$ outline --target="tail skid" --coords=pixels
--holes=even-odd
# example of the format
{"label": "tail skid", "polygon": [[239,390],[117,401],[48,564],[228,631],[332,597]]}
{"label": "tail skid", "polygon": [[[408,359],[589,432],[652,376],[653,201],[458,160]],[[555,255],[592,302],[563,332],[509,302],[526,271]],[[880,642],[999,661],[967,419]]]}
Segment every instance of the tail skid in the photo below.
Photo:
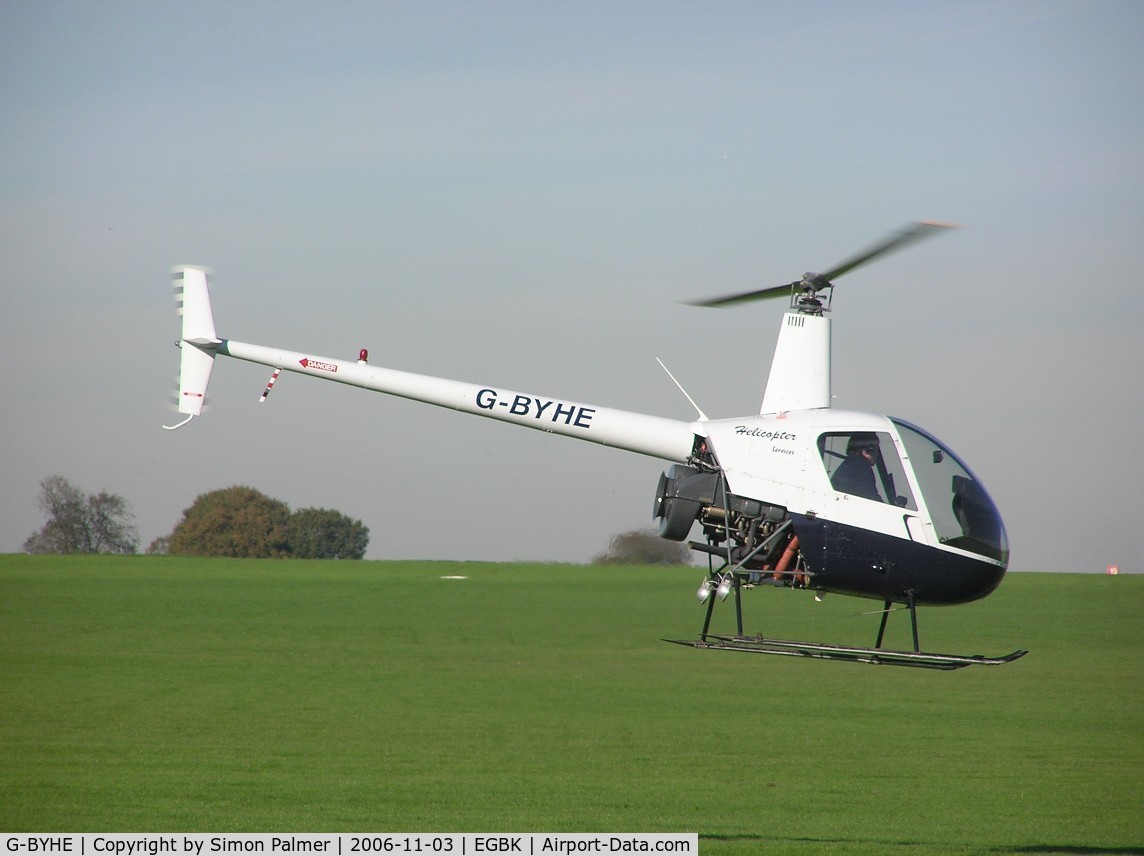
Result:
{"label": "tail skid", "polygon": [[162,427],[167,430],[175,430],[185,425],[189,422],[194,418],[194,414],[189,414],[185,419],[181,421],[174,425],[169,426],[163,425]]}

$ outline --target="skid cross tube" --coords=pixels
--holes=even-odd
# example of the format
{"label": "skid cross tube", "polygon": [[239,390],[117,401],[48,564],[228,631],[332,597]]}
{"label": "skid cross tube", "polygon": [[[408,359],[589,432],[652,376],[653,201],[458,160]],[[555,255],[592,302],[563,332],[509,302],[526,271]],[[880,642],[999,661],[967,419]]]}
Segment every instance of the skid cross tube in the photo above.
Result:
{"label": "skid cross tube", "polygon": [[892,606],[892,601],[888,600],[885,601],[879,628],[874,648],[879,649],[881,648],[888,619]]}
{"label": "skid cross tube", "polygon": [[[906,591],[907,601],[907,607],[910,613],[913,647],[915,653],[920,652],[919,637],[916,610],[916,593],[913,589]],[[892,610],[892,600],[885,600],[878,632],[874,646],[875,650],[881,649],[889,615]]]}
{"label": "skid cross tube", "polygon": [[737,574],[733,576],[733,581],[735,600],[736,618],[737,634],[743,636],[743,623],[741,597],[741,589],[740,578]]}
{"label": "skid cross tube", "polygon": [[[715,602],[718,597],[717,585],[723,582],[725,575],[723,569],[728,565],[724,565],[719,571],[709,571],[708,577],[704,584],[708,586],[709,592],[706,603],[706,612],[702,630],[700,635],[701,639],[707,637],[714,610]],[[743,622],[740,574],[728,570],[725,574],[730,576],[734,594],[737,634],[743,635]],[[713,589],[710,584],[717,584]]]}
{"label": "skid cross tube", "polygon": [[[709,590],[706,613],[702,631],[699,637],[703,638],[707,637],[710,624],[717,595],[715,590]],[[708,582],[713,580],[715,573],[709,572]]]}
{"label": "skid cross tube", "polygon": [[911,588],[907,593],[911,622],[914,652],[920,652],[917,621],[915,591]]}

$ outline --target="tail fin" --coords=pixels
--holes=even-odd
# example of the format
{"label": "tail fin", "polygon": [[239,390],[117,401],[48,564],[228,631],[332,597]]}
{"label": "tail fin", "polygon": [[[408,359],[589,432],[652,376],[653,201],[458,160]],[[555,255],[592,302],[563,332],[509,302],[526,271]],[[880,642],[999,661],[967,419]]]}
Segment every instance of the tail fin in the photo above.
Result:
{"label": "tail fin", "polygon": [[221,341],[216,335],[207,282],[209,269],[196,266],[185,265],[172,268],[173,284],[179,314],[182,318],[181,356],[177,411],[188,415],[186,419],[174,426],[163,426],[169,429],[177,428],[201,414],[217,348]]}

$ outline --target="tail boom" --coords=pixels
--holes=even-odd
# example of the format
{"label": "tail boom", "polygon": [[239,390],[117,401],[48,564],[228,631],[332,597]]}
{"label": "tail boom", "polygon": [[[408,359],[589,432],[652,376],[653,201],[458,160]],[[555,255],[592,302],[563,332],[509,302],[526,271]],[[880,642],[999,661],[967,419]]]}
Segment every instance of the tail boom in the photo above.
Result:
{"label": "tail boom", "polygon": [[599,407],[493,387],[411,373],[365,364],[222,339],[216,348],[219,354],[284,370],[342,383],[459,411],[639,453],[671,461],[684,462],[691,453],[698,426],[692,423],[628,411]]}

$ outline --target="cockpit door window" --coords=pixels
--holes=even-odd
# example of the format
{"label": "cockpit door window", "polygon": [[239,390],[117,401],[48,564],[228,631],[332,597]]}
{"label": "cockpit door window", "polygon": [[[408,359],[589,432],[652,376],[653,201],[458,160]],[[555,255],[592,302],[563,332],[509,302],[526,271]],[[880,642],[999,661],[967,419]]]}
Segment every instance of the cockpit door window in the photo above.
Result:
{"label": "cockpit door window", "polygon": [[883,432],[832,432],[821,435],[818,440],[818,447],[826,472],[835,491],[916,511],[917,505],[907,479],[902,462],[890,434]]}

